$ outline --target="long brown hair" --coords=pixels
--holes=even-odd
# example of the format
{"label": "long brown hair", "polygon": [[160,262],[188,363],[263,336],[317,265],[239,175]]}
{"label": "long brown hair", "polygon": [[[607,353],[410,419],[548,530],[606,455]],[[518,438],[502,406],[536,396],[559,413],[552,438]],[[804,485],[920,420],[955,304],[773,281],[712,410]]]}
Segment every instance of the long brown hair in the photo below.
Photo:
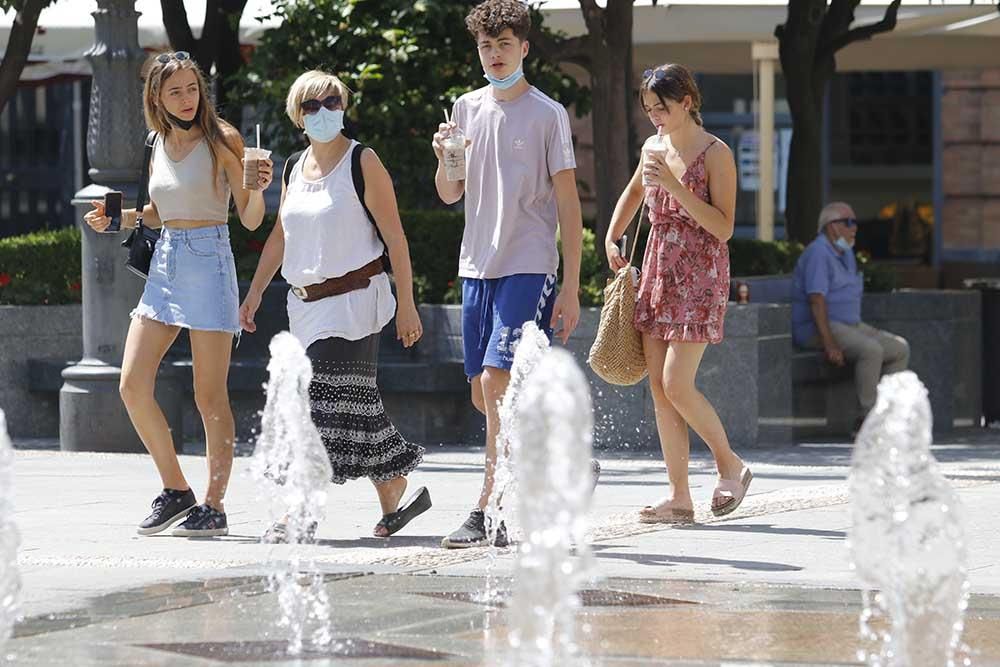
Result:
{"label": "long brown hair", "polygon": [[680,103],[687,94],[691,97],[691,107],[688,113],[698,126],[702,126],[703,122],[700,113],[702,99],[700,91],[690,70],[681,64],[669,63],[654,68],[643,80],[639,92],[640,104],[642,100],[642,93],[647,90],[653,92],[665,106],[667,99]]}
{"label": "long brown hair", "polygon": [[206,81],[199,67],[191,58],[179,59],[171,52],[165,52],[169,59],[166,63],[160,61],[161,54],[153,54],[146,63],[145,69],[146,73],[143,97],[144,116],[147,126],[165,138],[175,129],[170,121],[160,100],[160,94],[163,84],[174,74],[183,70],[189,70],[195,73],[199,89],[199,103],[196,121],[206,139],[212,160],[215,188],[219,186],[219,150],[221,146],[241,158],[236,149],[227,142],[224,135],[224,130],[230,130],[238,136],[238,132],[229,124],[218,116],[215,106],[208,94]]}

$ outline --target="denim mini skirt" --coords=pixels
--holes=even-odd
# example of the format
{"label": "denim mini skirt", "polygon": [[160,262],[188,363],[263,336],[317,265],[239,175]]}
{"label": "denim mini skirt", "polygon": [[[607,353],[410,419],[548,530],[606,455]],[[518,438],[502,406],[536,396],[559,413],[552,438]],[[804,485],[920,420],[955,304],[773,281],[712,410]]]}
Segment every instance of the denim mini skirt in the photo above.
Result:
{"label": "denim mini skirt", "polygon": [[237,277],[227,224],[191,229],[174,229],[163,227],[153,255],[147,280],[140,302],[132,312],[131,317],[144,317],[169,325],[198,330],[224,331],[236,334],[240,333]]}

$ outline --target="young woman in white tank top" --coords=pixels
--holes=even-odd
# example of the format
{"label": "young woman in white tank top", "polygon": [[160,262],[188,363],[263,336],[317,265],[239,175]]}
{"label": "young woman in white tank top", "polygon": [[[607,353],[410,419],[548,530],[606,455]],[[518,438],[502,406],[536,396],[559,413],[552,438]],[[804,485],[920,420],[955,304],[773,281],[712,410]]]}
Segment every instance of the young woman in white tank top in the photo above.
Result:
{"label": "young woman in white tank top", "polygon": [[[388,537],[431,506],[429,493],[423,487],[401,504],[407,485],[406,477],[422,460],[423,448],[405,441],[385,415],[375,378],[380,330],[396,315],[397,337],[406,348],[416,343],[423,333],[414,299],[410,258],[389,174],[373,151],[365,148],[359,161],[365,185],[365,202],[384,241],[384,246],[354,187],[352,157],[356,143],[341,133],[348,90],[336,76],[313,70],[300,76],[289,90],[286,109],[289,118],[309,137],[309,147],[291,169],[276,223],[264,247],[250,290],[239,312],[244,330],[254,332],[254,318],[264,291],[278,270],[292,287],[287,298],[290,329],[306,349],[313,366],[313,380],[309,388],[312,416],[329,455],[335,484],[365,476],[375,484],[383,514],[373,534]],[[374,265],[367,286],[313,300],[309,293],[332,280]],[[398,311],[388,276],[377,264],[386,250],[392,263],[398,299]],[[265,534],[266,541],[286,541],[286,525],[278,523]]]}
{"label": "young woman in white tank top", "polygon": [[[159,470],[164,490],[153,502],[153,513],[138,526],[140,535],[159,533],[183,518],[185,522],[173,532],[179,536],[219,536],[229,532],[223,502],[232,467],[235,427],[226,387],[233,336],[240,331],[235,267],[226,224],[231,194],[243,225],[252,230],[260,226],[266,208],[262,192],[271,182],[271,162],[260,162],[259,190],[243,189],[243,142],[237,130],[220,119],[207,95],[204,77],[186,52],[158,54],[150,59],[144,90],[144,110],[147,125],[158,133],[150,165],[149,184],[150,204],[143,210],[143,225],[162,228],[140,303],[133,312],[124,352],[120,391],[131,420]],[[189,329],[193,361],[195,401],[204,423],[210,482],[200,506],[179,465],[171,433],[153,394],[157,368],[182,327]],[[84,218],[93,229],[101,232],[110,224],[101,201]],[[124,211],[123,227],[135,226],[136,210]]]}

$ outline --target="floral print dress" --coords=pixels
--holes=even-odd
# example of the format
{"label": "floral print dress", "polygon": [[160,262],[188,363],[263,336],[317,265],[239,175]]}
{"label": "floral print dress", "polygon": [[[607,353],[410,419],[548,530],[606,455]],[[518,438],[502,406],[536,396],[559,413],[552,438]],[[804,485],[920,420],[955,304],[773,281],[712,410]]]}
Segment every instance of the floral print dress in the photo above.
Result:
{"label": "floral print dress", "polygon": [[[725,311],[728,300],[730,267],[728,246],[699,225],[671,194],[660,186],[646,187],[646,200],[651,228],[643,263],[634,321],[636,330],[664,341],[719,343],[723,337]],[[704,201],[710,202],[704,156],[714,141],[689,165],[680,179],[681,183]]]}

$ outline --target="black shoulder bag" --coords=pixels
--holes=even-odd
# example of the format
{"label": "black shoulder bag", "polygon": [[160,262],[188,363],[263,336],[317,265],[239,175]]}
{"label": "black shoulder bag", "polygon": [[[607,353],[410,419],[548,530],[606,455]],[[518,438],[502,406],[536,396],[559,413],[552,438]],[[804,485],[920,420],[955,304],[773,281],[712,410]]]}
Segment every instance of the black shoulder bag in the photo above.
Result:
{"label": "black shoulder bag", "polygon": [[126,267],[141,278],[147,278],[152,258],[156,244],[160,237],[160,231],[149,227],[142,224],[143,211],[147,197],[149,166],[156,136],[156,131],[150,131],[146,137],[144,147],[144,155],[136,201],[136,224],[130,235],[120,244],[128,250],[128,257],[126,261]]}
{"label": "black shoulder bag", "polygon": [[[383,246],[382,265],[386,273],[392,274],[392,268],[386,244],[371,212],[365,202],[365,183],[361,163],[361,155],[366,146],[359,143],[354,147],[351,155],[352,171],[352,177],[355,191],[367,217],[373,226],[378,237]],[[286,158],[283,173],[283,181],[287,189],[292,168],[302,156],[305,151],[297,151]]]}

